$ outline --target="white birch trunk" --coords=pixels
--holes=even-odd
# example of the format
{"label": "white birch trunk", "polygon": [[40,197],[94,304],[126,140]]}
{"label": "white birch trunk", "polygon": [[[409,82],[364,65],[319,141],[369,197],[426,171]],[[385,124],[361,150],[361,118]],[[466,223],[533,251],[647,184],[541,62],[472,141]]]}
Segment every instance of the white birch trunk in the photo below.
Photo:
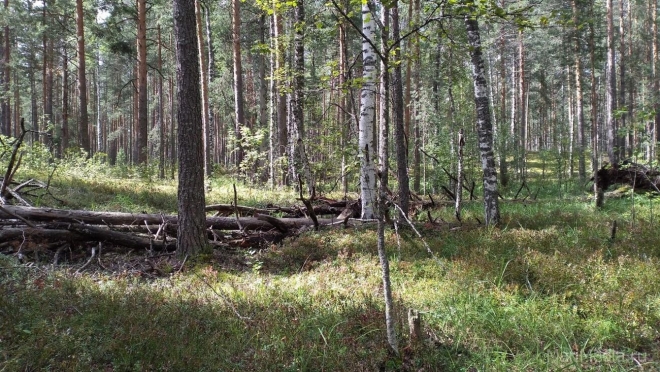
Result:
{"label": "white birch trunk", "polygon": [[483,58],[482,53],[478,21],[470,16],[466,16],[465,22],[470,46],[470,52],[472,64],[472,73],[474,84],[474,94],[477,113],[477,122],[478,138],[483,174],[484,202],[485,212],[485,221],[486,225],[496,225],[499,221],[499,212],[497,194],[497,177],[493,152],[493,135],[486,78]]}
{"label": "white birch trunk", "polygon": [[363,40],[362,46],[363,58],[363,84],[361,96],[359,127],[359,150],[358,154],[360,161],[360,179],[362,214],[362,219],[376,219],[376,182],[375,149],[373,134],[373,126],[375,114],[376,73],[376,53],[373,47],[375,40],[376,23],[366,2],[362,5],[363,33],[369,40]]}

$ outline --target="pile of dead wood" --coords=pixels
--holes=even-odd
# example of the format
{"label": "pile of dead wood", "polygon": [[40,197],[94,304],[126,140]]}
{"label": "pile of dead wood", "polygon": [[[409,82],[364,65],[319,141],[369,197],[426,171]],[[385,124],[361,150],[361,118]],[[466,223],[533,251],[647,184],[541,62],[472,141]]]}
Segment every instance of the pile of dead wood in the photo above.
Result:
{"label": "pile of dead wood", "polygon": [[594,178],[598,188],[606,190],[611,186],[615,184],[625,184],[629,185],[636,190],[642,190],[660,192],[660,170],[644,165],[626,160],[624,162],[611,164],[606,163],[597,171],[596,176],[591,179],[593,182]]}
{"label": "pile of dead wood", "polygon": [[[94,246],[102,242],[106,247],[119,247],[157,251],[171,251],[176,248],[177,216],[161,214],[145,214],[40,208],[11,205],[0,205],[0,248],[6,253],[23,251],[28,252],[36,249],[55,251],[66,245],[70,248]],[[216,247],[234,247],[253,248],[279,242],[286,237],[297,234],[303,229],[345,223],[359,212],[359,203],[354,202],[326,202],[312,206],[311,212],[305,207],[285,207],[269,206],[265,208],[253,208],[244,206],[224,205],[209,205],[206,211],[215,211],[217,215],[207,217],[208,237],[211,244]],[[275,217],[284,213],[287,217]],[[314,220],[308,216],[315,213]]]}

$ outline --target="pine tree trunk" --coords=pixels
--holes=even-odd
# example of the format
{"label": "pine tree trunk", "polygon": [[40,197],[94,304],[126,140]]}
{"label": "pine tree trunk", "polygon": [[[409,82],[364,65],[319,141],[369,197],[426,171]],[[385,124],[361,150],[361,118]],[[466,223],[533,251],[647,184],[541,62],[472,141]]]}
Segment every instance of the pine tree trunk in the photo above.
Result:
{"label": "pine tree trunk", "polygon": [[277,55],[275,38],[276,32],[276,22],[275,9],[273,8],[273,13],[270,17],[270,42],[269,65],[269,81],[270,99],[269,106],[270,110],[269,127],[269,153],[268,157],[269,161],[269,183],[270,189],[274,189],[275,185],[280,183],[276,179],[278,176],[276,162],[278,157],[277,130],[277,119],[278,115],[277,110],[277,92],[276,71],[277,73],[276,62]]}
{"label": "pine tree trunk", "polygon": [[478,138],[483,174],[484,202],[485,210],[485,221],[486,225],[495,225],[499,223],[500,216],[499,214],[497,184],[497,177],[493,152],[493,136],[491,118],[487,92],[488,91],[482,54],[480,35],[478,23],[477,19],[466,16],[465,21],[470,49],[470,53],[472,65],[472,74],[474,85],[474,93],[477,116],[477,124]]}
{"label": "pine tree trunk", "polygon": [[[285,72],[285,46],[282,21],[282,15],[278,13],[276,8],[273,15],[275,24],[274,26],[275,36],[275,48],[276,54],[275,63],[277,80],[277,92],[276,96],[277,102],[277,127],[278,135],[277,144],[278,148],[277,152],[279,160],[285,160],[288,141],[289,136],[287,123],[288,111],[285,81],[282,77]],[[281,172],[280,184],[284,186],[287,182],[287,172],[281,164],[279,171]],[[280,161],[277,163],[282,164],[284,162]]]}
{"label": "pine tree trunk", "polygon": [[215,145],[216,130],[215,129],[215,109],[213,103],[210,98],[209,91],[216,77],[216,67],[214,46],[212,37],[210,16],[211,10],[210,4],[207,4],[203,9],[204,13],[207,51],[207,90],[207,127],[208,129],[206,141],[206,153],[209,159],[209,163],[213,166],[216,162],[215,156],[217,153]]}
{"label": "pine tree trunk", "polygon": [[[11,119],[11,103],[9,98],[11,89],[11,42],[9,25],[5,25],[3,32],[3,41],[4,45],[2,49],[3,54],[2,63],[2,71],[3,75],[2,82],[2,89],[4,96],[0,101],[0,108],[2,124],[2,129],[1,133],[7,135],[11,135],[12,130]],[[4,6],[5,12],[8,12],[9,6],[9,0],[4,0]],[[46,7],[44,3],[44,9]]]}
{"label": "pine tree trunk", "polygon": [[616,109],[616,81],[614,39],[613,10],[613,0],[606,0],[607,39],[606,44],[607,53],[606,72],[606,117],[607,139],[607,151],[609,159],[611,163],[618,163],[618,158],[616,148],[616,120],[613,113]]}
{"label": "pine tree trunk", "polygon": [[194,3],[188,0],[173,0],[174,31],[176,42],[177,98],[179,105],[177,113],[178,130],[177,134],[179,171],[178,184],[178,212],[177,255],[182,258],[211,250],[206,237],[206,227],[203,166],[204,156],[201,97],[200,87],[199,52],[197,43],[191,41],[196,40],[196,20]]}
{"label": "pine tree trunk", "polygon": [[[50,148],[53,132],[52,130],[53,120],[53,48],[52,38],[51,40],[48,36],[47,31],[45,31],[42,38],[43,48],[42,81],[43,95],[42,93],[43,105],[43,115],[44,133],[42,143]],[[46,29],[48,28],[47,8],[50,4],[46,0],[43,5],[43,24]],[[7,54],[7,49],[5,49],[5,54]],[[5,38],[7,35],[5,32]]]}
{"label": "pine tree trunk", "polygon": [[[165,129],[164,106],[163,77],[162,74],[158,74],[158,112],[157,116],[158,120],[157,125],[159,136],[158,157],[158,162],[159,178],[164,180],[165,176]],[[158,24],[157,31],[157,38],[158,52],[157,67],[159,71],[162,71],[162,47],[161,28]]]}
{"label": "pine tree trunk", "polygon": [[80,145],[85,152],[87,156],[90,156],[89,121],[88,113],[87,90],[87,85],[85,61],[85,47],[84,24],[83,0],[76,0],[76,12],[78,59],[78,82],[79,104],[79,131],[78,129]]}
{"label": "pine tree trunk", "polygon": [[659,54],[659,45],[657,21],[658,15],[658,10],[657,1],[652,1],[651,17],[652,39],[652,57],[651,55],[653,93],[652,97],[653,101],[653,106],[655,113],[654,120],[654,124],[651,131],[655,133],[652,139],[652,149],[650,158],[657,161],[660,157],[660,151],[657,150],[657,143],[660,139],[660,75],[658,72]]}
{"label": "pine tree trunk", "polygon": [[241,126],[245,125],[244,100],[244,88],[242,70],[240,31],[241,20],[240,19],[240,0],[232,0],[232,27],[233,49],[233,63],[234,85],[234,102],[236,151],[235,164],[238,169],[243,161],[243,155]]}
{"label": "pine tree trunk", "polygon": [[[337,116],[340,127],[340,144],[341,148],[345,148],[348,141],[348,131],[350,123],[347,119],[347,93],[345,92],[347,79],[348,62],[347,57],[347,52],[346,27],[345,20],[341,18],[338,25],[339,71],[339,106],[337,112]],[[343,194],[347,196],[348,190],[347,157],[344,150],[342,151],[341,160],[341,181]],[[344,5],[344,10],[348,7]]]}
{"label": "pine tree trunk", "polygon": [[[619,99],[617,104],[619,108],[626,108],[626,59],[627,61],[626,52],[626,44],[625,13],[624,0],[620,0],[619,29],[619,38],[620,44],[619,48],[620,52],[619,63],[619,80],[620,88],[618,94]],[[626,142],[627,136],[617,136],[617,143],[619,158],[625,158],[627,149]],[[626,119],[627,113],[623,113],[620,117],[619,127],[628,130],[626,127]]]}
{"label": "pine tree trunk", "polygon": [[[598,176],[597,172],[599,168],[598,161],[598,154],[599,150],[598,141],[598,130],[597,107],[596,82],[595,74],[591,73],[591,91],[590,93],[591,97],[592,145],[592,173],[594,178],[593,183],[596,208],[600,208],[603,206],[604,198],[604,190],[598,186]],[[595,32],[593,22],[589,22],[589,39],[590,61],[590,67],[592,71],[595,71]],[[591,13],[593,13],[594,0],[591,4]]]}
{"label": "pine tree trunk", "polygon": [[63,73],[62,82],[62,130],[61,137],[60,152],[63,156],[69,145],[69,125],[68,121],[69,117],[69,69],[68,53],[66,43],[62,43],[62,75]]}
{"label": "pine tree trunk", "polygon": [[136,137],[136,142],[134,145],[134,160],[135,164],[143,164],[147,162],[148,130],[148,98],[147,75],[147,49],[146,26],[146,0],[137,0],[138,17],[137,28],[137,48],[138,58],[137,79],[138,100],[137,104],[138,108],[137,114]]}
{"label": "pine tree trunk", "polygon": [[201,8],[200,1],[195,0],[196,23],[197,29],[197,41],[199,48],[199,56],[200,72],[201,88],[202,110],[203,141],[204,149],[204,172],[206,176],[210,176],[213,169],[210,148],[209,102],[208,93],[209,95],[208,82],[207,52],[205,54],[204,21]]}

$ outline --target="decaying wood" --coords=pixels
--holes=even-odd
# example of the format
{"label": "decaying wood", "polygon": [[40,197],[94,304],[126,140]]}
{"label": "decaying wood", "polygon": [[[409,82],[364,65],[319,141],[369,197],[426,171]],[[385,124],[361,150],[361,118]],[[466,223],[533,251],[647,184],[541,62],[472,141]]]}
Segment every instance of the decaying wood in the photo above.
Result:
{"label": "decaying wood", "polygon": [[[113,246],[154,251],[170,251],[176,248],[176,229],[178,217],[173,215],[108,212],[27,207],[12,205],[0,206],[0,242],[15,242],[3,248],[20,247],[24,242],[30,241],[43,246],[61,247],[63,243],[77,242],[87,246],[91,243],[108,243]],[[303,227],[315,225],[314,221],[307,218],[277,218],[270,215],[257,213],[252,217],[207,217],[207,225],[210,239],[216,247],[230,246],[246,248],[263,246],[281,241],[286,237],[296,233]],[[317,223],[321,225],[331,225],[337,220],[319,219]]]}
{"label": "decaying wood", "polygon": [[[640,190],[644,190],[660,192],[660,173],[657,169],[651,168],[642,164],[634,163],[627,160],[619,164],[604,164],[602,168],[598,170],[596,180],[598,188],[606,191],[612,184],[629,184],[633,189]],[[595,179],[592,176],[592,181]]]}
{"label": "decaying wood", "polygon": [[[167,223],[177,225],[178,216],[172,215],[148,214],[117,212],[102,212],[78,210],[68,210],[49,208],[41,208],[4,205],[4,210],[0,210],[0,219],[13,219],[18,216],[31,221],[84,223],[94,225],[118,225],[153,224]],[[207,226],[222,230],[241,230],[236,218],[224,217],[207,217]],[[269,230],[275,228],[271,223],[252,217],[239,217],[240,223],[243,229],[252,230]],[[288,229],[295,229],[305,226],[312,226],[314,222],[305,218],[280,218],[281,223]],[[331,220],[322,220],[322,223],[329,223]]]}

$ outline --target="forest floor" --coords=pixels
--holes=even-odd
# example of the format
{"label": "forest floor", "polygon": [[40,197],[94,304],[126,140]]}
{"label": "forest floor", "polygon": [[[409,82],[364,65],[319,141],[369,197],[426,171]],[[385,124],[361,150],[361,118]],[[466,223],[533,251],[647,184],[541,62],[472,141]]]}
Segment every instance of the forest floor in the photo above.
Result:
{"label": "forest floor", "polygon": [[[483,213],[480,201],[466,202],[462,226],[453,222],[453,209],[432,209],[433,224],[421,213],[416,222],[424,241],[406,226],[386,231],[401,357],[391,355],[386,347],[380,267],[377,254],[375,228],[368,225],[310,231],[263,249],[216,249],[212,255],[181,261],[170,255],[151,255],[138,251],[107,251],[83,268],[90,253],[71,254],[57,265],[33,255],[20,262],[15,255],[0,254],[0,371],[398,371],[601,371],[660,370],[660,249],[658,242],[660,204],[652,195],[627,193],[607,200],[603,209],[595,211],[586,186],[558,181],[540,173],[529,177],[530,197],[511,200],[521,184],[510,185],[501,204],[502,224],[497,228],[485,228],[476,223]],[[64,201],[66,208],[116,211],[173,212],[176,207],[175,183],[130,175],[90,177],[90,171],[61,170],[52,179],[52,192]],[[240,204],[254,206],[297,204],[294,192],[270,192],[237,184]],[[233,201],[232,180],[219,177],[210,181],[207,204]],[[407,309],[419,310],[422,315],[423,341],[411,345],[408,336]],[[19,177],[40,177],[27,171]],[[612,237],[614,220],[619,228]],[[434,255],[429,254],[423,243],[427,243]]]}

